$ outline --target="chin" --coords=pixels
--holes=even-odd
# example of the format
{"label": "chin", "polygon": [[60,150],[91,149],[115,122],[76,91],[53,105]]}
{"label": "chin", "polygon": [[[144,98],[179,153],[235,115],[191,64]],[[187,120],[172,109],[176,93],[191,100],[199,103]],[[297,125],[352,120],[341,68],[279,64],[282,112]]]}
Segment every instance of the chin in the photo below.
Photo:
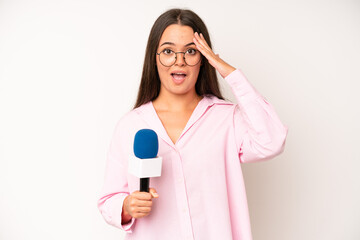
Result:
{"label": "chin", "polygon": [[168,87],[163,87],[163,90],[168,92],[169,93],[176,95],[185,95],[193,91],[195,91],[195,86],[176,85],[175,85],[172,85]]}
{"label": "chin", "polygon": [[188,89],[172,89],[171,93],[177,95],[185,95],[191,92],[192,92],[190,88],[190,90]]}

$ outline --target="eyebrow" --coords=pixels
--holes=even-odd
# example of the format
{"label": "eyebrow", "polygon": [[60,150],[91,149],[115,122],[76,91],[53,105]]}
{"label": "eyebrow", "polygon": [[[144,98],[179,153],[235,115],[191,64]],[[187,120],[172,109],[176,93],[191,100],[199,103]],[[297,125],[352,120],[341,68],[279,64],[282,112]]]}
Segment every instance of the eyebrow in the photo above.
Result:
{"label": "eyebrow", "polygon": [[[176,45],[174,43],[170,42],[165,42],[161,44],[160,47],[166,44],[171,45]],[[184,46],[186,47],[190,45],[195,45],[194,42],[192,42],[187,44]]]}

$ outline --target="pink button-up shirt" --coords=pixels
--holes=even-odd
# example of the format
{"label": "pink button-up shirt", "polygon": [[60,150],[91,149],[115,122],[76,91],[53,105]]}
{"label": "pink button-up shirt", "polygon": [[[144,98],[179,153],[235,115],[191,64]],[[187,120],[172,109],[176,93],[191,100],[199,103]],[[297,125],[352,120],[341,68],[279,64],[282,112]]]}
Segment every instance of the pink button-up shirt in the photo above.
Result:
{"label": "pink button-up shirt", "polygon": [[[283,152],[288,128],[282,124],[272,105],[263,98],[253,87],[238,68],[228,75],[225,79],[231,87],[239,104],[234,104],[217,98],[213,96],[205,96],[197,105],[181,135],[175,145],[171,140],[157,115],[151,101],[131,111],[119,120],[116,126],[111,145],[108,154],[104,185],[101,197],[98,204],[101,214],[108,223],[127,232],[125,239],[142,240],[184,240],[188,239],[203,240],[248,240],[252,239],[251,229],[246,194],[241,167],[241,163],[261,161],[270,159]],[[127,170],[129,156],[133,154],[133,145],[134,137],[137,131],[146,128],[153,129],[159,136],[159,151],[158,156],[163,156],[162,176],[150,179],[150,187],[157,189],[159,197],[153,200],[152,210],[149,216],[138,219],[133,219],[129,224],[121,225],[122,206],[125,197],[134,191],[139,190],[139,179],[129,174]]]}

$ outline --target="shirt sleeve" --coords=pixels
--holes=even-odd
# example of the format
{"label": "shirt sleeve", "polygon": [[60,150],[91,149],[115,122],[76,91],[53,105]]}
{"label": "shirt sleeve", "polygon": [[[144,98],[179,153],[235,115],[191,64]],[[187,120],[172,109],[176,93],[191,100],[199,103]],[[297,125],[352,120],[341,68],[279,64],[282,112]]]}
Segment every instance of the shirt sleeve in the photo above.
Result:
{"label": "shirt sleeve", "polygon": [[235,107],[233,117],[233,126],[239,157],[241,163],[254,162],[266,160],[270,159],[278,155],[284,151],[286,138],[288,131],[288,127],[282,124],[272,105],[249,83],[243,73],[238,68],[224,78],[226,79],[232,90],[238,102],[238,103]]}
{"label": "shirt sleeve", "polygon": [[136,219],[132,218],[130,222],[126,224],[121,224],[122,220],[122,210],[124,199],[131,193],[129,193],[127,177],[127,167],[123,163],[121,157],[121,147],[119,127],[119,122],[115,129],[108,153],[107,158],[107,164],[105,174],[105,179],[100,199],[98,201],[98,207],[102,215],[107,223],[120,229],[128,233],[132,233],[132,227]]}

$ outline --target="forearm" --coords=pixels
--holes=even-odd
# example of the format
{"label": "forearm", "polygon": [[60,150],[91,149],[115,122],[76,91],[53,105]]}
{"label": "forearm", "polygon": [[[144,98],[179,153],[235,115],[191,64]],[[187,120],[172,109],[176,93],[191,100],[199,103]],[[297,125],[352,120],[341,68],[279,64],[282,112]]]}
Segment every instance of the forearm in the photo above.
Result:
{"label": "forearm", "polygon": [[237,69],[232,66],[228,64],[222,60],[221,59],[222,64],[217,68],[219,69],[217,69],[219,73],[224,79],[231,73],[235,70]]}

